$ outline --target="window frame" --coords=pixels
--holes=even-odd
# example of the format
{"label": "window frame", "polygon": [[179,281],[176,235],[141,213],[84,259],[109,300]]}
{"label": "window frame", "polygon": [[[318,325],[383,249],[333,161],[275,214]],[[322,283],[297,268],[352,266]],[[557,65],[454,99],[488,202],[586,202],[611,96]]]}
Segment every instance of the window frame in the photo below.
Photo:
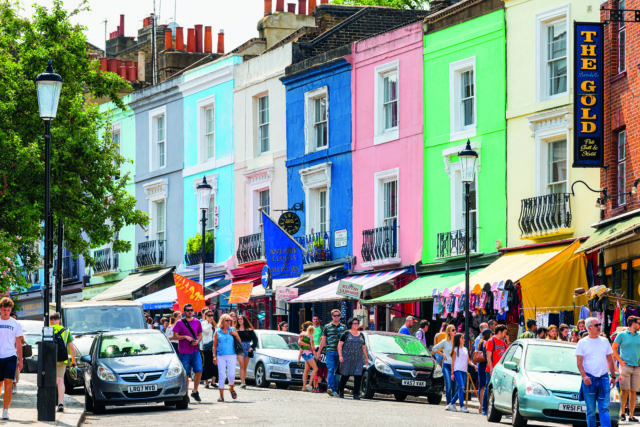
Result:
{"label": "window frame", "polygon": [[[617,37],[617,68],[618,74],[622,73],[626,71],[626,22],[622,21],[618,23]],[[618,0],[618,9],[622,10],[626,10],[626,0]],[[623,16],[624,18],[624,11]]]}
{"label": "window frame", "polygon": [[[217,152],[216,142],[217,136],[216,128],[217,122],[216,117],[215,96],[209,96],[198,101],[196,106],[197,110],[197,142],[198,146],[197,151],[197,164],[203,164],[215,160]],[[213,111],[213,129],[211,133],[213,134],[213,156],[209,156],[209,154],[206,128],[207,122],[206,112],[211,108]]]}
{"label": "window frame", "polygon": [[118,153],[121,153],[122,135],[121,122],[117,122],[112,125],[112,131],[111,129],[112,137],[112,142],[116,144],[115,138],[116,140],[115,135],[118,135],[117,142],[117,149]]}
{"label": "window frame", "polygon": [[[626,155],[628,148],[628,142],[626,134],[626,128],[617,132],[616,137],[617,144],[616,145],[616,175],[617,203],[618,206],[622,206],[626,205],[626,177],[627,168],[626,167],[626,162],[627,158]],[[620,160],[620,138],[622,134],[624,137],[624,157]],[[624,170],[621,178],[621,165]]]}
{"label": "window frame", "polygon": [[[374,120],[375,126],[374,145],[381,144],[399,139],[400,117],[400,77],[399,60],[395,60],[375,67],[374,71],[375,75],[374,84]],[[385,84],[384,79],[392,74],[396,74],[396,88],[397,118],[396,127],[386,128],[384,102]]]}
{"label": "window frame", "polygon": [[[163,169],[167,167],[167,115],[166,106],[162,106],[149,112],[149,170],[154,171]],[[157,127],[156,123],[161,116],[163,119],[163,131],[164,135],[163,144],[163,151],[161,157],[158,147],[158,143],[156,131]],[[164,164],[160,167],[160,159],[164,158]]]}
{"label": "window frame", "polygon": [[[257,213],[257,219],[256,223],[258,228],[257,232],[263,232],[263,227],[262,216],[259,211],[265,207],[263,206],[269,206],[266,212],[269,216],[271,209],[271,191],[270,187],[266,187],[255,191],[256,194],[255,197],[257,209],[253,210]],[[268,193],[267,198],[268,196],[268,205],[263,205],[262,194]]]}
{"label": "window frame", "polygon": [[[152,202],[153,210],[153,225],[152,234],[153,240],[163,241],[167,241],[167,220],[166,216],[167,210],[167,206],[166,199],[160,199]],[[159,224],[158,213],[160,212],[159,205],[162,204],[163,231],[159,231]],[[159,237],[159,233],[163,233],[163,237],[161,240]]]}
{"label": "window frame", "polygon": [[[475,137],[477,132],[477,101],[478,95],[477,86],[476,57],[472,56],[449,64],[449,90],[450,99],[449,103],[450,111],[450,140],[453,141]],[[465,126],[463,123],[464,118],[461,89],[462,81],[462,75],[471,70],[473,74],[473,123]]]}
{"label": "window frame", "polygon": [[318,202],[318,192],[326,189],[327,193],[326,208],[326,213],[327,233],[331,236],[331,176],[332,162],[326,162],[299,170],[300,177],[305,195],[305,204],[307,208],[305,210],[305,234],[310,234],[312,228],[316,232],[315,228],[320,218],[316,219],[315,207]]}
{"label": "window frame", "polygon": [[[306,154],[328,149],[330,141],[330,125],[329,121],[330,117],[330,106],[329,95],[327,86],[324,86],[305,93],[305,141]],[[324,97],[326,98],[326,130],[327,138],[326,145],[319,147],[315,138],[315,127],[319,122],[315,122],[315,101]]]}
{"label": "window frame", "polygon": [[396,168],[374,173],[374,192],[375,214],[375,228],[381,227],[385,226],[385,184],[395,180],[396,184],[396,217],[395,215],[396,222],[399,226],[400,202],[400,189],[399,168]]}
{"label": "window frame", "polygon": [[[270,112],[269,95],[267,91],[266,93],[262,93],[255,96],[256,126],[256,152],[261,155],[269,152],[271,148],[270,143]],[[261,122],[262,116],[261,100],[266,99],[266,114],[267,122]],[[262,132],[265,128],[267,133],[266,142],[267,147],[265,151],[263,148],[263,139]]]}
{"label": "window frame", "polygon": [[[570,4],[566,4],[536,15],[536,68],[538,73],[537,80],[537,92],[538,102],[568,96],[571,82],[569,78],[572,74],[572,63],[569,59],[573,53],[572,48],[572,34],[569,20],[570,12]],[[550,95],[549,75],[547,70],[548,62],[547,56],[548,40],[548,30],[549,26],[560,21],[564,21],[567,35],[566,40],[566,52],[565,56],[566,64],[566,78],[565,91]]]}

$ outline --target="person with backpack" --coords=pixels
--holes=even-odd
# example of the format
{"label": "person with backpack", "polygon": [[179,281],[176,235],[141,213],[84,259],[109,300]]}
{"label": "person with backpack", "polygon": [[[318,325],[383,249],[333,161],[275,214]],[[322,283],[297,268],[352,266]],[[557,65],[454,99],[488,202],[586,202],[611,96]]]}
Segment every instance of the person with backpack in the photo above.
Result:
{"label": "person with backpack", "polygon": [[73,367],[76,365],[75,360],[75,347],[71,344],[74,339],[70,331],[61,324],[61,317],[59,313],[55,312],[49,315],[49,322],[54,332],[54,339],[56,343],[57,351],[56,378],[58,393],[58,403],[57,412],[64,412],[63,398],[65,392],[64,375],[68,364]]}
{"label": "person with backpack", "polygon": [[201,322],[194,317],[194,307],[190,304],[186,304],[182,307],[186,318],[177,321],[173,328],[173,336],[174,340],[178,340],[179,354],[179,358],[187,374],[187,391],[189,387],[189,376],[192,369],[193,371],[193,389],[191,396],[195,401],[200,402],[201,400],[198,390],[203,370],[203,364],[199,348],[199,344],[202,339],[203,332]]}
{"label": "person with backpack", "polygon": [[426,337],[428,329],[430,324],[428,320],[424,319],[420,321],[420,326],[418,330],[415,334],[415,337],[419,339],[425,347],[426,349],[427,347],[427,342]]}

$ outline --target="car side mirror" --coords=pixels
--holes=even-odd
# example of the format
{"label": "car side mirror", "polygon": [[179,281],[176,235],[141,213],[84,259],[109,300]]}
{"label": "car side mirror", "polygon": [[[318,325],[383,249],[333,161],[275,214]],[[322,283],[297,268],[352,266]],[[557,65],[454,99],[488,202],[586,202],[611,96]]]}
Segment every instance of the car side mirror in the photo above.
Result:
{"label": "car side mirror", "polygon": [[84,355],[80,357],[80,361],[84,362],[85,363],[91,363],[91,356],[89,355]]}
{"label": "car side mirror", "polygon": [[518,370],[518,367],[516,363],[511,361],[507,361],[509,362],[505,362],[504,365],[505,369],[515,372],[519,371]]}

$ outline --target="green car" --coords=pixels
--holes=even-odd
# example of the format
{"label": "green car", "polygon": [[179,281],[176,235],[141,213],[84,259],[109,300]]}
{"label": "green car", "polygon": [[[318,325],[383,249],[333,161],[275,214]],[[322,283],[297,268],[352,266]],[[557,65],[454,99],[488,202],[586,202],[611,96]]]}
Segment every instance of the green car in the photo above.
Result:
{"label": "green car", "polygon": [[[579,392],[581,385],[581,376],[577,368],[575,352],[576,344],[558,341],[527,339],[521,339],[512,344],[494,369],[488,389],[489,397],[487,417],[489,422],[499,423],[504,414],[511,414],[513,427],[525,426],[529,420],[580,425],[586,425],[586,405],[584,401],[579,401]],[[609,408],[612,426],[617,427],[620,408],[619,399],[615,390],[612,390]]]}

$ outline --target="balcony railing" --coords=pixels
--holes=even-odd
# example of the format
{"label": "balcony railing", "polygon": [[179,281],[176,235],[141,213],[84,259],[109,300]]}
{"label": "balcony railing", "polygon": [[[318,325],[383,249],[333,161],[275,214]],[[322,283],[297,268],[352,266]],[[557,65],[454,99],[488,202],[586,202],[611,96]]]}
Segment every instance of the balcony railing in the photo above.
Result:
{"label": "balcony railing", "polygon": [[110,248],[102,248],[104,249],[94,250],[94,257],[96,261],[94,267],[93,266],[94,274],[98,275],[103,274],[111,273],[119,271],[119,254]]}
{"label": "balcony railing", "polygon": [[328,232],[318,232],[295,237],[296,241],[307,251],[303,257],[303,263],[307,264],[332,260],[330,246],[330,236]]}
{"label": "balcony railing", "polygon": [[[62,279],[66,281],[71,280],[79,280],[79,262],[78,258],[73,259],[75,258],[71,255],[62,257]],[[52,272],[54,278],[57,274],[57,260],[54,260]]]}
{"label": "balcony railing", "polygon": [[39,271],[30,272],[24,271],[23,270],[23,274],[25,278],[27,283],[32,284],[38,284],[40,281],[40,275]]}
{"label": "balcony railing", "polygon": [[139,268],[162,265],[165,265],[166,259],[166,240],[150,240],[144,242],[138,243],[138,249],[136,257],[137,264]]}
{"label": "balcony railing", "polygon": [[364,262],[368,262],[381,261],[387,259],[398,258],[398,252],[397,223],[395,220],[392,225],[363,230],[363,242],[361,251],[361,255]]}
{"label": "balcony railing", "polygon": [[238,264],[242,264],[254,261],[257,261],[264,258],[264,249],[262,233],[257,233],[240,237],[236,255]]}
{"label": "balcony railing", "polygon": [[571,228],[572,217],[570,203],[570,193],[558,193],[523,199],[521,202],[521,209],[519,221],[519,226],[523,236],[542,235],[546,235],[556,232],[561,229],[566,229]]}
{"label": "balcony railing", "polygon": [[[438,233],[437,238],[437,258],[444,258],[466,254],[466,234],[464,229],[447,232]],[[469,238],[469,248],[472,253],[477,252],[477,231],[471,227]]]}
{"label": "balcony railing", "polygon": [[[184,259],[186,267],[187,266],[197,265],[201,263],[201,253],[192,253],[194,254],[185,253]],[[214,263],[215,261],[214,251],[211,250],[205,253],[205,263]]]}

